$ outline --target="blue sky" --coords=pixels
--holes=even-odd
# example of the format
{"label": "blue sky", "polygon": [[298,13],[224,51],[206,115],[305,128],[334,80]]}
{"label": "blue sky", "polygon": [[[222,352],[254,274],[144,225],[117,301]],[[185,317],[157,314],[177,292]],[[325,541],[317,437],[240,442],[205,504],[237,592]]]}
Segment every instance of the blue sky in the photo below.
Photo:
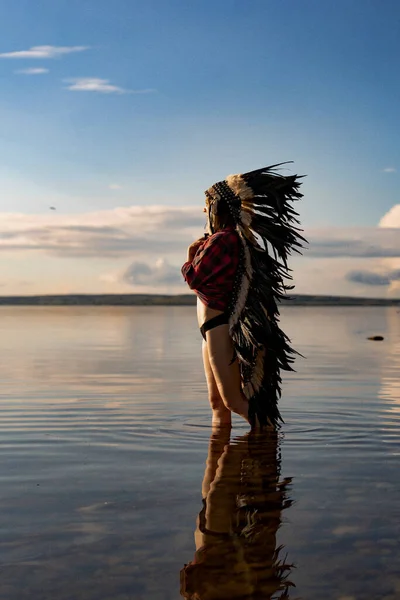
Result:
{"label": "blue sky", "polygon": [[[400,4],[394,0],[240,0],[199,1],[123,0],[17,0],[1,3],[0,48],[0,92],[0,211],[3,224],[9,212],[49,217],[49,206],[56,205],[58,219],[116,209],[157,205],[197,208],[203,201],[203,190],[229,173],[248,170],[279,161],[294,160],[294,171],[306,174],[301,214],[305,228],[372,228],[399,200],[400,143],[400,77],[397,70],[400,53]],[[15,257],[19,279],[39,256],[24,253]],[[41,59],[12,54],[50,45]],[[4,285],[6,290],[20,288],[12,283],[12,271]],[[45,69],[49,72],[26,74],[26,69]],[[177,263],[179,251],[170,258]]]}

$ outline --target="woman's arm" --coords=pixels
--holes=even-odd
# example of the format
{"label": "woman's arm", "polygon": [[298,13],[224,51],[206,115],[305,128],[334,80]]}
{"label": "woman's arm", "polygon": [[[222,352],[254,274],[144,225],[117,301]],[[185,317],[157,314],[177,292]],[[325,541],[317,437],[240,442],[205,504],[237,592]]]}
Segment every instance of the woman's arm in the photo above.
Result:
{"label": "woman's arm", "polygon": [[228,232],[218,232],[209,238],[198,250],[192,260],[185,263],[182,268],[182,273],[190,288],[197,290],[211,281],[222,277],[227,268],[231,267],[232,261],[237,262],[240,241],[236,232],[232,231]]}
{"label": "woman's arm", "polygon": [[200,238],[194,242],[188,247],[187,254],[187,262],[192,262],[197,252],[200,248],[203,244],[204,245],[207,239],[207,235],[205,235],[201,238]]}

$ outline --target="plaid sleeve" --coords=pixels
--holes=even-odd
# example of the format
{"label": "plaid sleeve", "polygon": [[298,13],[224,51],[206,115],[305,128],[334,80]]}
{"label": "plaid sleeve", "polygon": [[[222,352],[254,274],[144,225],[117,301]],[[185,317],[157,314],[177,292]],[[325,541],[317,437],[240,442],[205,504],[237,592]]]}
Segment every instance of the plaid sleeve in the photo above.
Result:
{"label": "plaid sleeve", "polygon": [[232,269],[237,263],[239,238],[235,232],[218,232],[210,237],[207,241],[197,252],[192,262],[186,262],[182,268],[182,273],[186,281],[191,289],[200,290],[211,281],[217,281],[221,278],[223,280],[224,274]]}

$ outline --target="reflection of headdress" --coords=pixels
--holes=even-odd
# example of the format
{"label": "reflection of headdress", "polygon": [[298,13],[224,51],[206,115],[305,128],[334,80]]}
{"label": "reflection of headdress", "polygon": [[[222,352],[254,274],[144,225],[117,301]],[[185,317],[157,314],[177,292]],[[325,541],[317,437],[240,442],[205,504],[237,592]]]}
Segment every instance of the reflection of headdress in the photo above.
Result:
{"label": "reflection of headdress", "polygon": [[230,308],[230,334],[240,366],[244,393],[249,401],[249,418],[253,424],[257,418],[261,425],[270,423],[276,427],[281,419],[277,403],[281,390],[280,370],[291,370],[295,352],[290,346],[290,341],[279,326],[279,310],[277,304],[293,286],[286,285],[284,279],[291,279],[286,261],[292,250],[298,252],[306,240],[299,234],[297,214],[289,203],[300,198],[298,175],[284,176],[273,170],[286,162],[275,165],[240,175],[230,175],[224,181],[216,183],[205,192],[208,199],[215,205],[222,201],[228,205],[242,243],[242,250]]}

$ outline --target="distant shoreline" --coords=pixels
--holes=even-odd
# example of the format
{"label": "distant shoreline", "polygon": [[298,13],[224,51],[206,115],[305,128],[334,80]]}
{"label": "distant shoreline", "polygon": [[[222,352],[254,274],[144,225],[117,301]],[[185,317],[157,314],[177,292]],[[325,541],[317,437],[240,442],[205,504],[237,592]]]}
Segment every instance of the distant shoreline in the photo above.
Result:
{"label": "distant shoreline", "polygon": [[[192,294],[176,295],[130,294],[70,294],[66,295],[9,296],[0,296],[0,306],[192,306],[196,304],[196,296]],[[400,306],[400,299],[361,298],[357,297],[302,295],[298,295],[283,301],[281,305],[310,306]]]}

